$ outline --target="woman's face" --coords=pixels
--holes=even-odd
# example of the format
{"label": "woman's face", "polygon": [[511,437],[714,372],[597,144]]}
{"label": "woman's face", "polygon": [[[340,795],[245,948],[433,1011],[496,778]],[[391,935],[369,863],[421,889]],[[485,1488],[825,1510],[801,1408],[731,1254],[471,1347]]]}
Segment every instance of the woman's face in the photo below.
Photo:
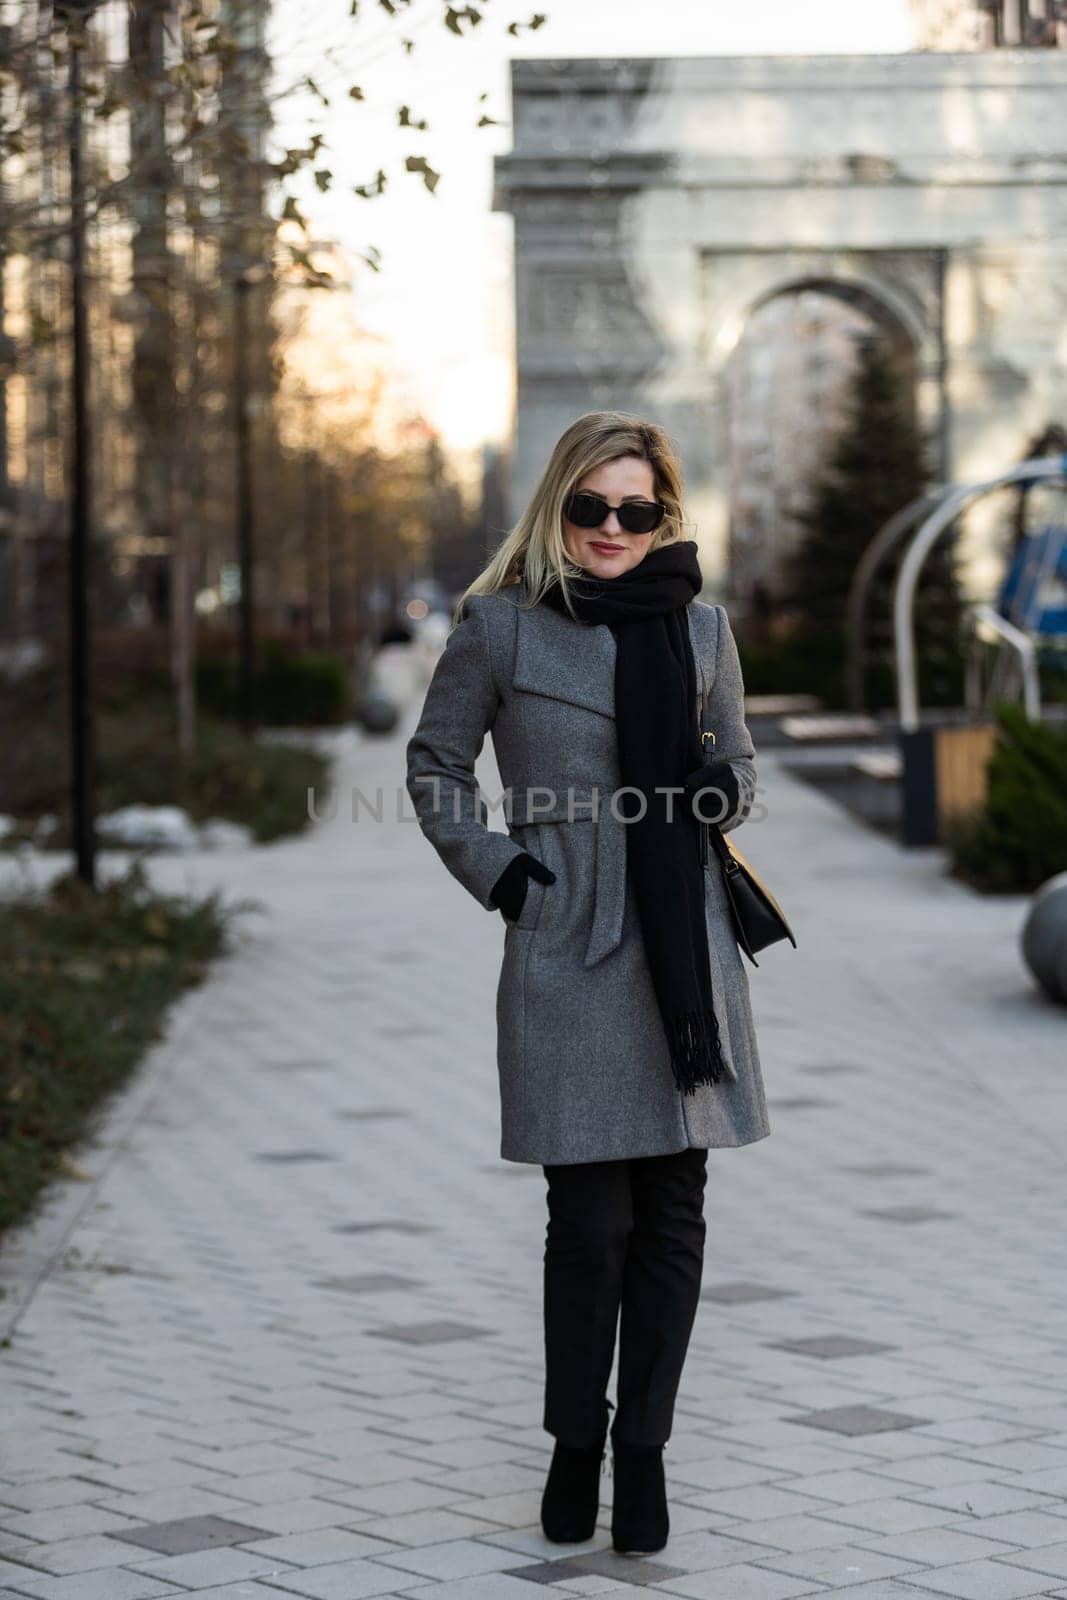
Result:
{"label": "woman's face", "polygon": [[[633,534],[621,529],[615,510],[611,509],[599,527],[589,529],[577,527],[563,515],[563,542],[570,558],[598,578],[612,578],[640,564],[650,547],[654,534]],[[576,490],[586,490],[601,495],[614,508],[627,499],[656,500],[653,468],[647,460],[626,456],[602,464],[585,474],[576,485]]]}

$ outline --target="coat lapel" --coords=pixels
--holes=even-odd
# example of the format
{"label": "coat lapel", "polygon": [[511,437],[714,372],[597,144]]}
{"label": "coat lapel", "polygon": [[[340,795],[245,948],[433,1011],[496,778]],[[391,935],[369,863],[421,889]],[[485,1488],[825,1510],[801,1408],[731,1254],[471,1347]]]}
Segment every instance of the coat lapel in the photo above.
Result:
{"label": "coat lapel", "polygon": [[[527,589],[521,581],[517,621],[516,645],[512,682],[515,689],[546,695],[614,719],[615,638],[608,626],[577,623],[544,604],[526,609]],[[695,662],[714,660],[714,645],[706,625],[713,616],[710,606],[701,610],[691,603],[686,609]],[[699,694],[700,673],[698,668],[697,681]]]}
{"label": "coat lapel", "polygon": [[614,719],[615,638],[608,626],[578,623],[542,603],[531,609],[524,606],[527,597],[524,583],[517,613],[516,645],[512,682],[515,689],[549,696]]}

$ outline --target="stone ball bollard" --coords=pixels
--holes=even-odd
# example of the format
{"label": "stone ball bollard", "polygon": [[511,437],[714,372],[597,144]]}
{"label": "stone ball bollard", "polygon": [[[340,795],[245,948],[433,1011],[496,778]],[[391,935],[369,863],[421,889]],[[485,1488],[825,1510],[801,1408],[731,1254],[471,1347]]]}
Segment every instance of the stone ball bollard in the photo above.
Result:
{"label": "stone ball bollard", "polygon": [[359,703],[356,714],[365,731],[372,734],[387,734],[394,730],[398,722],[399,712],[395,702],[379,690],[373,689],[367,692]]}
{"label": "stone ball bollard", "polygon": [[1035,894],[1021,934],[1022,953],[1029,969],[1039,985],[1053,1001],[1067,1006],[1067,870],[1050,878]]}

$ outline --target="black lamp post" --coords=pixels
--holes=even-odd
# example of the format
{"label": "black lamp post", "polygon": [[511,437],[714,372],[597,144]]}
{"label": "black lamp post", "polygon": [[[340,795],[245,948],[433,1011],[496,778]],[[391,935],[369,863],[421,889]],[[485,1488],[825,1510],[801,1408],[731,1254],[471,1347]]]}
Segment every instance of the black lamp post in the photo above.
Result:
{"label": "black lamp post", "polygon": [[72,835],[78,877],[94,887],[96,847],[94,817],[95,757],[90,670],[90,595],[92,580],[90,450],[88,399],[89,361],[86,302],[85,195],[83,160],[81,55],[85,45],[85,28],[97,0],[57,0],[55,11],[67,24],[68,52],[68,143],[70,202],[70,264],[72,315],[70,543],[69,575],[70,617],[70,675]]}
{"label": "black lamp post", "polygon": [[255,577],[255,514],[249,406],[250,392],[248,365],[249,316],[247,304],[249,292],[269,276],[266,266],[259,264],[246,269],[236,278],[234,288],[234,400],[237,548],[240,573],[239,630],[239,718],[245,733],[251,735],[256,728],[254,583]]}

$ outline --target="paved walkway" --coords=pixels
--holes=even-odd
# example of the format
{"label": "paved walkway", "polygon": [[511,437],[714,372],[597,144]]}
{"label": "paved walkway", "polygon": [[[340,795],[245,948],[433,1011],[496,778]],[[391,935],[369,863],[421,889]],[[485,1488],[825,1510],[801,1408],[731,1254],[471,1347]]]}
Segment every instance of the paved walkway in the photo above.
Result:
{"label": "paved walkway", "polygon": [[[524,1600],[547,1587],[578,1595],[661,1593],[719,1600],[781,1600],[833,1590],[840,1600],[1067,1596],[1067,1249],[1064,1223],[1067,1027],[1030,989],[1016,950],[1021,901],[985,902],[939,876],[936,854],[904,855],[766,760],[759,767],[768,820],[745,828],[743,843],[780,892],[801,944],[769,951],[751,978],[774,1131],[760,1145],[711,1155],[705,1288],[666,1457],[673,1535],[657,1558],[637,1562],[609,1551],[610,1477],[595,1542],[562,1548],[542,1540],[537,1513],[551,1441],[541,1428],[543,1174],[500,1161],[492,999],[504,928],[447,876],[412,822],[351,823],[344,807],[306,839],[244,854],[156,861],[158,881],[259,896],[264,912],[244,919],[239,950],[174,1011],[170,1031],[78,1161],[91,1180],[58,1182],[43,1218],[0,1253],[11,1346],[0,1351],[0,1594],[49,1600],[140,1600],[177,1594],[248,1600],[349,1600],[386,1594],[441,1600]],[[412,713],[388,742],[342,739],[342,790],[386,784],[393,816]],[[488,746],[481,781],[492,796],[499,787]]]}

